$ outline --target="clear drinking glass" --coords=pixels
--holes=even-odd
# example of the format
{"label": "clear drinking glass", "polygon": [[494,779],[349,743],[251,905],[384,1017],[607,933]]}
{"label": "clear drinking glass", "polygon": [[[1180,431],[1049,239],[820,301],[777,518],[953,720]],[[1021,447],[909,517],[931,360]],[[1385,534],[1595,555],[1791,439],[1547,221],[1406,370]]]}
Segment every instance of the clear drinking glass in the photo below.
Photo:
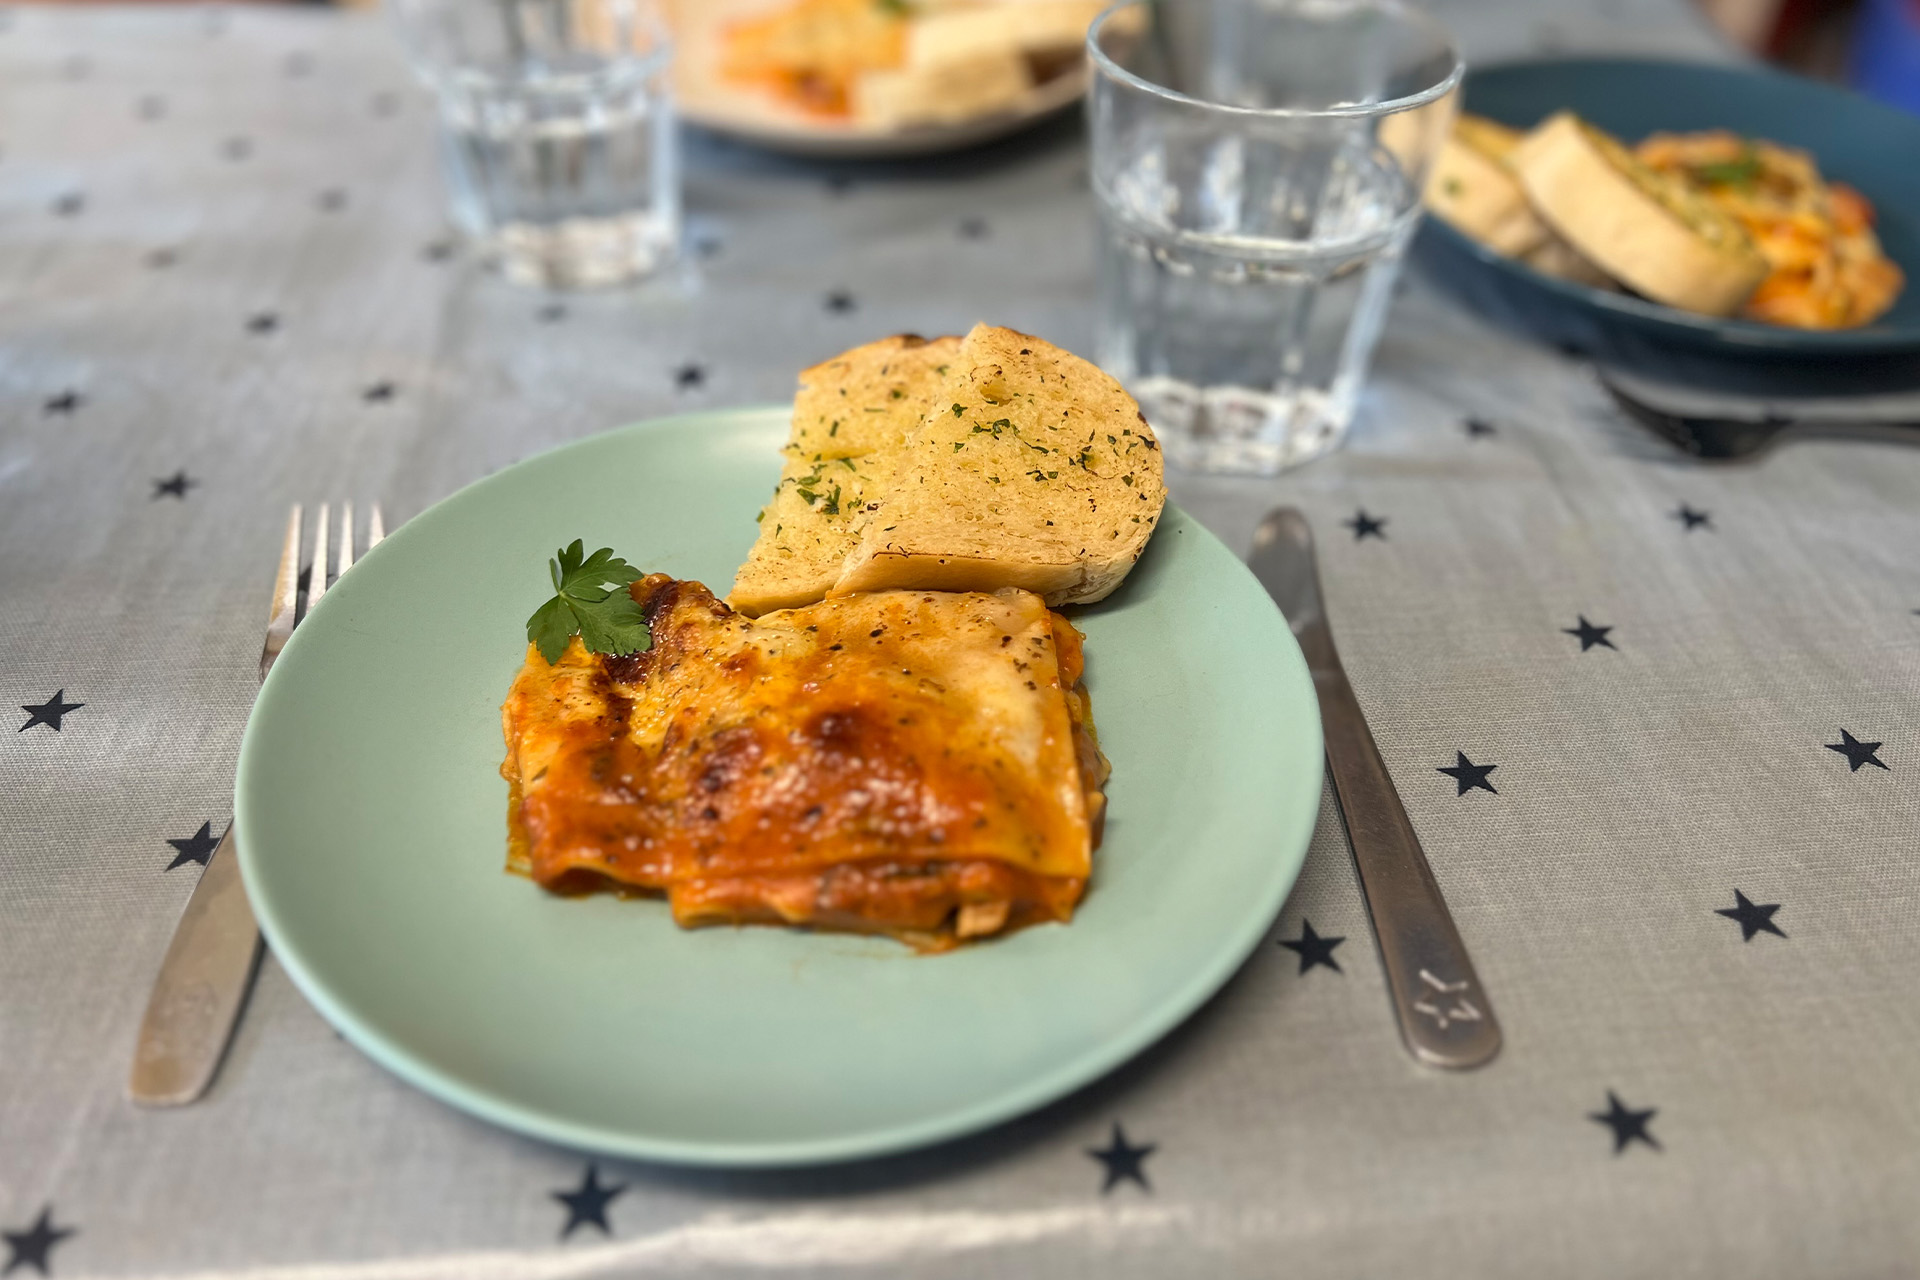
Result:
{"label": "clear drinking glass", "polygon": [[1418,221],[1426,172],[1451,125],[1463,63],[1449,35],[1428,16],[1391,0],[1145,0],[1113,8],[1090,28],[1093,183],[1100,214],[1100,362],[1136,395],[1172,462],[1191,469],[1271,474],[1328,452],[1344,437],[1389,304],[1394,276]]}
{"label": "clear drinking glass", "polygon": [[393,0],[399,30],[416,69],[439,96],[444,161],[455,221],[510,280],[549,287],[612,285],[644,276],[673,260],[680,224],[677,135],[667,77],[671,45],[655,0]]}

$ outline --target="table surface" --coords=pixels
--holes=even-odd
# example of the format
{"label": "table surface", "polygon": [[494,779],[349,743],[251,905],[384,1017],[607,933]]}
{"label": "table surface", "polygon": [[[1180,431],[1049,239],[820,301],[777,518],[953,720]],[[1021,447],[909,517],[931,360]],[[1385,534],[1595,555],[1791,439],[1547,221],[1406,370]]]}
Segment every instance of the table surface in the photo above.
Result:
{"label": "table surface", "polygon": [[[1617,417],[1578,360],[1490,329],[1417,281],[1397,301],[1347,450],[1278,481],[1173,478],[1174,496],[1240,550],[1272,504],[1300,504],[1320,528],[1330,607],[1356,688],[1508,1033],[1501,1059],[1466,1076],[1422,1071],[1399,1048],[1340,825],[1328,801],[1301,882],[1258,954],[1204,1011],[1128,1067],[1039,1114],[971,1139],[889,1161],[807,1171],[715,1173],[596,1160],[501,1133],[409,1090],[336,1038],[268,958],[222,1076],[202,1104],[164,1113],[132,1108],[123,1085],[145,992],[229,799],[271,567],[289,500],[380,499],[395,520],[522,456],[620,423],[680,410],[785,400],[796,368],[880,333],[954,331],[985,317],[1088,349],[1092,310],[1086,158],[1075,120],[993,149],[909,166],[821,170],[694,138],[685,186],[694,258],[683,280],[622,294],[553,299],[513,289],[449,251],[427,103],[374,19],[303,9],[0,9],[0,693],[19,717],[0,747],[0,1267],[19,1274],[340,1279],[635,1275],[1302,1275],[1896,1277],[1920,1260],[1920,878],[1913,835],[1920,809],[1920,453],[1866,443],[1793,446],[1758,465],[1719,471],[1676,459]],[[1563,49],[1726,55],[1678,0],[1450,0],[1439,9],[1477,59]]]}

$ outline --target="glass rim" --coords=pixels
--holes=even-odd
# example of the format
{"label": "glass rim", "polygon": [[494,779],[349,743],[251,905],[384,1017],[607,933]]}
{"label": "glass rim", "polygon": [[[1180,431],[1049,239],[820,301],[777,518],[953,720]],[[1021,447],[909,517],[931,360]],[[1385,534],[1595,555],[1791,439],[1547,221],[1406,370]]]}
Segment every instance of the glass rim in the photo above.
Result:
{"label": "glass rim", "polygon": [[1120,0],[1101,13],[1089,27],[1085,41],[1087,55],[1097,72],[1132,88],[1164,100],[1229,115],[1274,119],[1357,118],[1387,115],[1424,106],[1442,98],[1455,89],[1463,78],[1466,63],[1452,34],[1428,13],[1400,0],[1368,0],[1369,4],[1423,28],[1436,37],[1451,58],[1451,69],[1441,80],[1415,93],[1378,102],[1336,105],[1322,108],[1278,107],[1253,107],[1209,101],[1161,85],[1119,65],[1100,47],[1099,37],[1111,20],[1126,10],[1153,10],[1153,0]]}

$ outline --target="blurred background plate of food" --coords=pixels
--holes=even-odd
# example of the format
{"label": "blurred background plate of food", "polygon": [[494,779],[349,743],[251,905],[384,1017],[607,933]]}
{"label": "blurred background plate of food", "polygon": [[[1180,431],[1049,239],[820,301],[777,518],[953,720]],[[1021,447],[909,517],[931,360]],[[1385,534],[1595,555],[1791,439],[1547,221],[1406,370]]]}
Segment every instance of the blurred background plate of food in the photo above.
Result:
{"label": "blurred background plate of food", "polygon": [[1420,260],[1441,283],[1499,321],[1606,360],[1643,365],[1680,359],[1735,365],[1798,363],[1850,369],[1912,367],[1920,340],[1920,121],[1835,88],[1760,68],[1646,60],[1568,59],[1505,64],[1473,70],[1466,81],[1463,115],[1429,182]]}
{"label": "blurred background plate of food", "polygon": [[682,116],[692,123],[780,151],[826,158],[889,158],[943,152],[1006,136],[1079,101],[1085,90],[1084,34],[1104,6],[1102,0],[671,0],[669,8],[680,50],[675,73]]}

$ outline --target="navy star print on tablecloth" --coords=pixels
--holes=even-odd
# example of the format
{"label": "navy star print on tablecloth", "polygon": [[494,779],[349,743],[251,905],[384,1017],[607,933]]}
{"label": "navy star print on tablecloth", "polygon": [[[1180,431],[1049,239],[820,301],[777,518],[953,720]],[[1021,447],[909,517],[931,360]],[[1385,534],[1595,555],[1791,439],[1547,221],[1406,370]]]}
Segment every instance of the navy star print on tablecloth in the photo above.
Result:
{"label": "navy star print on tablecloth", "polygon": [[1851,772],[1856,772],[1864,766],[1871,765],[1886,770],[1890,768],[1878,758],[1877,752],[1884,744],[1880,742],[1865,742],[1858,740],[1849,732],[1843,729],[1841,743],[1825,744],[1826,749],[1845,755]]}
{"label": "navy star print on tablecloth", "polygon": [[1617,649],[1607,636],[1614,628],[1610,626],[1599,626],[1588,621],[1583,615],[1579,615],[1577,626],[1573,628],[1562,628],[1563,634],[1575,636],[1580,642],[1581,652],[1585,652],[1597,645],[1610,649]]}
{"label": "navy star print on tablecloth", "polygon": [[1354,531],[1354,540],[1359,541],[1369,536],[1385,540],[1384,530],[1387,520],[1383,517],[1371,517],[1362,509],[1358,509],[1353,517],[1343,523]]}
{"label": "navy star print on tablecloth", "polygon": [[1457,795],[1464,796],[1470,790],[1478,788],[1496,794],[1497,790],[1488,780],[1488,775],[1500,766],[1496,764],[1476,765],[1462,752],[1456,751],[1457,760],[1455,765],[1438,767],[1438,771],[1455,779],[1458,787]]}
{"label": "navy star print on tablecloth", "polygon": [[44,1206],[32,1226],[22,1230],[0,1232],[8,1249],[8,1258],[4,1267],[0,1267],[0,1276],[8,1275],[19,1269],[30,1267],[41,1276],[51,1276],[51,1252],[56,1245],[78,1233],[76,1228],[55,1226],[52,1220],[52,1205]]}
{"label": "navy star print on tablecloth", "polygon": [[1316,933],[1309,921],[1303,917],[1301,922],[1302,932],[1298,939],[1281,939],[1279,945],[1297,953],[1299,960],[1298,974],[1303,975],[1316,966],[1323,966],[1339,973],[1344,972],[1333,955],[1334,949],[1346,940],[1343,936],[1324,937]]}
{"label": "navy star print on tablecloth", "polygon": [[577,1228],[586,1225],[598,1227],[603,1234],[613,1234],[606,1217],[607,1206],[626,1189],[624,1184],[604,1187],[598,1180],[597,1166],[590,1163],[587,1167],[580,1187],[572,1191],[554,1191],[551,1197],[567,1207],[568,1217],[559,1234],[563,1241]]}
{"label": "navy star print on tablecloth", "polygon": [[1681,522],[1684,530],[1690,532],[1698,528],[1712,529],[1710,513],[1698,511],[1684,503],[1673,513],[1673,517]]}
{"label": "navy star print on tablecloth", "polygon": [[1130,1180],[1146,1191],[1152,1191],[1144,1170],[1144,1162],[1157,1148],[1157,1144],[1131,1145],[1120,1122],[1114,1121],[1109,1144],[1106,1148],[1086,1148],[1086,1154],[1101,1163],[1105,1169],[1105,1177],[1101,1190],[1103,1195],[1109,1193],[1121,1182]]}
{"label": "navy star print on tablecloth", "polygon": [[61,730],[64,716],[86,704],[64,702],[64,687],[52,697],[39,705],[22,704],[21,709],[30,713],[29,718],[17,732],[23,732],[37,725],[44,725],[55,731]]}
{"label": "navy star print on tablecloth", "polygon": [[152,498],[157,500],[163,497],[171,497],[183,501],[187,498],[188,490],[200,482],[193,479],[183,470],[178,470],[173,476],[154,480]]}
{"label": "navy star print on tablecloth", "polygon": [[1648,1126],[1658,1110],[1653,1108],[1637,1110],[1627,1107],[1610,1089],[1607,1094],[1608,1108],[1603,1112],[1590,1113],[1588,1118],[1611,1129],[1614,1139],[1614,1154],[1619,1155],[1632,1142],[1639,1141],[1656,1151],[1661,1150],[1660,1144],[1652,1135]]}
{"label": "navy star print on tablecloth", "polygon": [[1765,932],[1783,938],[1787,936],[1772,919],[1780,909],[1780,904],[1755,905],[1741,890],[1735,888],[1736,905],[1732,908],[1716,908],[1716,914],[1736,921],[1741,926],[1743,942],[1751,941],[1758,933]]}
{"label": "navy star print on tablecloth", "polygon": [[165,842],[175,850],[175,856],[165,870],[172,871],[192,862],[205,868],[220,839],[211,833],[211,822],[203,822],[196,833],[184,838],[170,838]]}

